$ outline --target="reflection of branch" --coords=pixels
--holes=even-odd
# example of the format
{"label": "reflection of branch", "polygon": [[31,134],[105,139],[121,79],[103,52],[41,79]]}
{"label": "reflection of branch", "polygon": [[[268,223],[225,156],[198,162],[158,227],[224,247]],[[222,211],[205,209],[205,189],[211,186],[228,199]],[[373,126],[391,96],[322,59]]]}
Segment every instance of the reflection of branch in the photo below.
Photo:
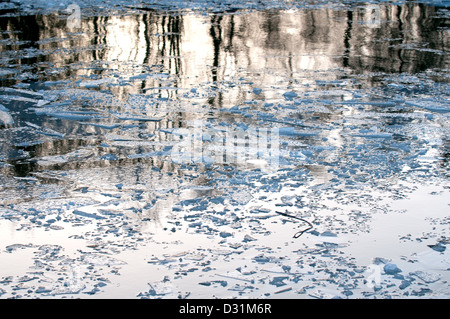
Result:
{"label": "reflection of branch", "polygon": [[313,225],[308,221],[302,218],[285,213],[284,213],[277,211],[275,212],[279,214],[281,214],[280,215],[296,219],[300,220],[307,223],[309,226],[309,227],[294,234],[293,238],[297,238],[301,236],[304,233],[309,230],[313,228]]}

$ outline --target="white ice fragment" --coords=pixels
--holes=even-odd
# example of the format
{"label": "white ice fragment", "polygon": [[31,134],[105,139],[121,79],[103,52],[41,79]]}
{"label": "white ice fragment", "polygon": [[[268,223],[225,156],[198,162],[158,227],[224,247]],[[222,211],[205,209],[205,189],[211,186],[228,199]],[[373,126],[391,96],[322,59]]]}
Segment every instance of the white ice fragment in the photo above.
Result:
{"label": "white ice fragment", "polygon": [[45,110],[42,112],[41,110],[35,109],[35,112],[39,114],[40,113],[44,113],[50,116],[62,119],[79,121],[92,119],[94,117],[92,113],[88,112],[84,112],[66,111],[62,111],[58,112],[58,111]]}
{"label": "white ice fragment", "polygon": [[95,88],[103,84],[107,84],[115,81],[113,80],[115,79],[110,79],[106,78],[108,79],[103,79],[84,81],[79,83],[80,88],[81,87],[88,88]]}
{"label": "white ice fragment", "polygon": [[38,164],[41,165],[50,165],[72,161],[86,160],[93,156],[93,151],[89,149],[79,149],[72,152],[63,155],[47,156],[42,157],[38,159]]}
{"label": "white ice fragment", "polygon": [[7,108],[0,104],[0,125],[9,125],[14,123],[14,121],[12,117],[9,113],[9,111]]}
{"label": "white ice fragment", "polygon": [[253,88],[253,93],[257,94],[257,95],[261,94],[262,90],[263,89],[257,88]]}
{"label": "white ice fragment", "polygon": [[307,132],[301,131],[303,132],[297,131],[296,131],[294,127],[280,127],[282,128],[278,128],[278,134],[284,136],[314,136],[319,134],[316,132]]}
{"label": "white ice fragment", "polygon": [[155,283],[152,284],[148,283],[149,287],[150,287],[148,292],[142,293],[141,293],[137,296],[143,298],[148,297],[156,297],[163,296],[166,298],[177,298],[179,294],[175,289],[174,285],[168,281],[164,281]]}
{"label": "white ice fragment", "polygon": [[98,254],[90,253],[92,254],[86,254],[82,256],[82,260],[87,263],[94,265],[101,266],[109,266],[107,267],[114,266],[119,266],[127,264],[126,262],[109,256]]}
{"label": "white ice fragment", "polygon": [[12,252],[18,249],[22,249],[32,247],[32,244],[25,245],[23,244],[11,244],[13,245],[9,245],[5,247],[5,250],[8,252]]}
{"label": "white ice fragment", "polygon": [[385,264],[384,268],[383,268],[386,274],[390,275],[394,275],[402,271],[402,270],[398,268],[396,264],[390,263],[386,263],[388,264]]}
{"label": "white ice fragment", "polygon": [[257,169],[257,168],[261,169],[266,167],[268,166],[268,162],[266,160],[262,159],[250,159],[246,161],[246,162],[249,167],[249,168],[253,169]]}
{"label": "white ice fragment", "polygon": [[286,92],[283,95],[284,98],[289,101],[297,97],[298,96],[297,93],[290,91]]}
{"label": "white ice fragment", "polygon": [[73,214],[80,216],[96,219],[105,219],[105,217],[92,213],[84,212],[79,210],[75,210],[74,209]]}
{"label": "white ice fragment", "polygon": [[132,115],[128,115],[124,114],[125,115],[118,115],[117,118],[121,120],[137,121],[148,122],[158,122],[162,120],[159,118],[151,118],[139,116]]}
{"label": "white ice fragment", "polygon": [[58,287],[51,292],[52,295],[71,294],[77,294],[81,292],[86,287],[84,284],[80,283],[74,284],[66,283],[67,286],[59,287]]}
{"label": "white ice fragment", "polygon": [[437,113],[446,113],[450,112],[450,108],[437,102],[433,102],[433,104],[431,104],[427,101],[428,102],[422,101],[418,101],[413,103],[413,102],[408,101],[404,103],[410,106],[417,107],[428,110],[429,111]]}
{"label": "white ice fragment", "polygon": [[111,123],[113,124],[91,123],[83,122],[79,124],[86,125],[88,125],[105,129],[112,129],[117,128],[121,126],[121,124],[117,124]]}
{"label": "white ice fragment", "polygon": [[35,105],[39,107],[40,107],[45,105],[49,103],[50,103],[50,101],[44,100],[38,100],[37,104]]}
{"label": "white ice fragment", "polygon": [[310,293],[309,292],[309,296],[314,297],[312,298],[323,299],[332,299],[335,295],[332,294],[321,290],[317,290]]}
{"label": "white ice fragment", "polygon": [[250,202],[253,198],[252,194],[247,191],[244,190],[240,192],[236,192],[231,195],[232,199],[242,205],[244,205]]}
{"label": "white ice fragment", "polygon": [[44,286],[39,286],[38,289],[35,290],[35,293],[43,294],[50,293],[52,290],[48,288],[42,287]]}
{"label": "white ice fragment", "polygon": [[247,234],[247,235],[244,236],[243,242],[248,242],[255,241],[256,239]]}
{"label": "white ice fragment", "polygon": [[119,157],[115,154],[107,153],[109,154],[106,154],[100,157],[100,159],[110,161],[114,161],[119,159]]}
{"label": "white ice fragment", "polygon": [[427,246],[434,250],[438,252],[444,252],[446,249],[445,245],[444,245],[440,242],[434,245],[429,245]]}
{"label": "white ice fragment", "polygon": [[29,126],[35,128],[37,133],[42,134],[48,136],[50,136],[62,138],[66,135],[62,133],[60,133],[49,128],[43,128],[35,124],[28,122],[24,122]]}
{"label": "white ice fragment", "polygon": [[392,138],[393,134],[391,133],[387,133],[379,132],[378,128],[377,127],[373,127],[370,129],[361,129],[358,134],[353,134],[351,135],[356,137],[371,138],[376,138],[374,139],[383,138],[381,139],[385,138],[387,139]]}
{"label": "white ice fragment", "polygon": [[337,236],[336,234],[331,232],[332,231],[325,231],[321,233],[321,236],[333,237],[337,237]]}
{"label": "white ice fragment", "polygon": [[144,74],[140,74],[132,76],[128,79],[131,81],[140,80],[144,80],[148,77],[152,75],[150,74],[142,73]]}
{"label": "white ice fragment", "polygon": [[426,283],[433,283],[439,280],[440,280],[440,275],[438,274],[428,272],[420,271],[416,271],[409,274],[417,277],[422,280]]}
{"label": "white ice fragment", "polygon": [[38,104],[39,100],[33,99],[34,98],[29,98],[21,96],[9,95],[2,95],[4,96],[0,96],[2,99],[11,101],[12,99],[13,101],[26,102],[36,104]]}
{"label": "white ice fragment", "polygon": [[8,87],[5,87],[1,88],[2,91],[16,93],[31,95],[39,97],[42,97],[43,95],[42,93],[38,92],[36,92],[28,90],[13,88]]}

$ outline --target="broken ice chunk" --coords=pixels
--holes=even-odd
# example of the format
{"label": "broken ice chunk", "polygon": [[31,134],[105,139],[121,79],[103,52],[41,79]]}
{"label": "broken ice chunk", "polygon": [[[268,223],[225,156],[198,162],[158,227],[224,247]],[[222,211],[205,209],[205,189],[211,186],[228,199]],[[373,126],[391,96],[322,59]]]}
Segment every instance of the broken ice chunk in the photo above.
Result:
{"label": "broken ice chunk", "polygon": [[39,286],[38,289],[36,289],[35,293],[44,294],[49,293],[53,290],[43,287],[44,286]]}
{"label": "broken ice chunk", "polygon": [[14,121],[12,117],[9,113],[9,110],[1,104],[0,105],[0,125],[9,125],[14,123]]}
{"label": "broken ice chunk", "polygon": [[30,247],[32,247],[32,244],[25,245],[21,244],[11,244],[13,245],[9,245],[5,247],[5,250],[10,253],[18,249],[22,249]]}
{"label": "broken ice chunk", "polygon": [[248,242],[255,241],[256,239],[247,234],[247,236],[246,234],[243,240],[243,242]]}
{"label": "broken ice chunk", "polygon": [[279,277],[274,277],[273,276],[272,281],[269,282],[269,284],[274,285],[278,287],[286,285],[287,284],[283,281],[285,280],[289,278],[290,277],[285,276],[281,276]]}
{"label": "broken ice chunk", "polygon": [[252,258],[252,259],[258,263],[263,263],[261,264],[267,263],[272,261],[272,258],[265,256],[262,254],[259,255]]}
{"label": "broken ice chunk", "polygon": [[433,101],[430,105],[430,101],[416,101],[412,102],[408,101],[404,104],[411,106],[420,108],[425,109],[431,112],[440,113],[446,113],[450,112],[450,108],[446,105],[437,101]]}
{"label": "broken ice chunk", "polygon": [[138,297],[143,298],[152,298],[164,296],[167,298],[173,298],[178,297],[178,295],[175,290],[173,284],[170,284],[172,283],[165,281],[161,281],[163,282],[152,283],[154,284],[148,283],[150,289],[146,292],[138,294]]}
{"label": "broken ice chunk", "polygon": [[403,290],[404,289],[411,285],[411,282],[407,280],[402,280],[401,285],[400,283],[399,288]]}
{"label": "broken ice chunk", "polygon": [[290,91],[283,93],[283,98],[284,96],[285,100],[290,101],[297,97],[298,96],[297,93]]}
{"label": "broken ice chunk", "polygon": [[318,132],[309,132],[304,131],[300,132],[301,131],[296,131],[294,127],[280,127],[282,128],[278,128],[278,134],[284,136],[294,136],[305,137],[318,135]]}
{"label": "broken ice chunk", "polygon": [[80,216],[96,219],[105,219],[105,217],[92,213],[89,213],[78,210],[75,210],[74,209],[73,214]]}
{"label": "broken ice chunk", "polygon": [[162,120],[161,118],[152,118],[138,115],[128,114],[117,114],[116,116],[119,120],[128,121],[148,122],[158,122]]}
{"label": "broken ice chunk", "polygon": [[37,158],[37,163],[42,166],[52,165],[59,164],[63,164],[69,162],[74,162],[83,160],[87,160],[93,156],[93,152],[92,150],[84,149],[79,149],[72,152],[63,155],[47,156],[42,157],[38,159]]}
{"label": "broken ice chunk", "polygon": [[45,105],[49,103],[50,103],[50,101],[44,100],[38,100],[37,104],[35,105],[38,107],[44,106]]}
{"label": "broken ice chunk", "polygon": [[69,294],[77,294],[81,292],[86,287],[84,284],[76,282],[75,283],[67,282],[61,287],[58,287],[52,291],[53,296],[54,295]]}
{"label": "broken ice chunk", "polygon": [[372,264],[378,265],[382,264],[386,264],[390,261],[389,260],[381,257],[375,257],[372,262],[374,263]]}
{"label": "broken ice chunk", "polygon": [[321,233],[321,236],[332,237],[337,237],[337,236],[336,234],[331,232],[332,231],[325,231]]}
{"label": "broken ice chunk", "polygon": [[8,87],[2,87],[0,90],[6,92],[16,94],[24,94],[33,96],[38,97],[42,97],[43,95],[43,94],[39,92],[35,92],[30,90],[21,89]]}
{"label": "broken ice chunk", "polygon": [[105,255],[101,254],[87,253],[86,254],[82,256],[82,260],[86,263],[88,263],[92,265],[101,266],[109,266],[107,267],[116,266],[120,266],[128,264],[124,261]]}
{"label": "broken ice chunk", "polygon": [[106,78],[107,79],[89,80],[78,83],[80,87],[89,88],[96,88],[103,84],[107,84],[112,82],[115,80]]}
{"label": "broken ice chunk", "polygon": [[219,233],[220,237],[225,238],[232,236],[232,234],[228,232],[223,231]]}
{"label": "broken ice chunk", "polygon": [[110,161],[114,161],[119,159],[119,157],[115,154],[114,154],[108,153],[110,154],[106,154],[100,157],[100,159]]}
{"label": "broken ice chunk", "polygon": [[261,94],[262,90],[263,89],[257,88],[253,88],[253,93],[258,95]]}
{"label": "broken ice chunk", "polygon": [[445,251],[446,247],[441,243],[440,242],[437,244],[433,245],[429,245],[427,246],[434,250],[438,252],[442,252]]}
{"label": "broken ice chunk", "polygon": [[319,290],[317,290],[307,294],[310,296],[314,298],[321,299],[331,299],[336,296],[333,295],[333,294]]}
{"label": "broken ice chunk", "polygon": [[115,123],[110,124],[94,123],[90,123],[84,122],[86,123],[81,122],[80,124],[84,125],[88,125],[101,128],[104,129],[109,129],[109,130],[117,128],[121,126],[121,124],[113,124]]}
{"label": "broken ice chunk", "polygon": [[72,120],[76,121],[91,120],[96,116],[95,112],[87,111],[69,111],[59,110],[61,111],[54,110],[48,107],[45,107],[41,108],[34,108],[35,113],[39,115],[44,114],[53,117],[65,120]]}
{"label": "broken ice chunk", "polygon": [[201,282],[198,284],[205,286],[210,286],[215,283],[219,284],[223,287],[226,287],[228,284],[228,282],[223,280],[214,280],[216,281],[211,281]]}
{"label": "broken ice chunk", "polygon": [[398,268],[396,264],[391,263],[387,263],[386,265],[385,263],[384,269],[385,273],[390,275],[394,275],[402,271],[402,270]]}
{"label": "broken ice chunk", "polygon": [[413,275],[419,278],[425,282],[426,283],[433,283],[439,280],[440,278],[439,274],[437,274],[421,271],[416,271],[409,274],[412,275]]}

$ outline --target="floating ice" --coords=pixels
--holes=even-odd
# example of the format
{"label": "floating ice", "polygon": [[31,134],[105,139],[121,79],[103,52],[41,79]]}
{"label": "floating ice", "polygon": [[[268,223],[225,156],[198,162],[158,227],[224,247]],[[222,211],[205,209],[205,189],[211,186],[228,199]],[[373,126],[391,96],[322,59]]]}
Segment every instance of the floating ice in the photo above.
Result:
{"label": "floating ice", "polygon": [[117,118],[121,120],[127,121],[134,121],[151,122],[157,122],[161,121],[161,118],[152,118],[139,116],[133,115],[121,114],[123,115],[116,115]]}
{"label": "floating ice", "polygon": [[96,88],[100,86],[100,85],[107,84],[114,82],[114,79],[104,78],[106,79],[91,80],[87,81],[83,81],[79,83],[79,86],[85,88]]}
{"label": "floating ice", "polygon": [[445,103],[438,101],[422,101],[418,100],[413,102],[409,101],[404,104],[424,109],[432,112],[439,113],[446,113],[450,112],[450,109],[448,101],[444,102]]}
{"label": "floating ice", "polygon": [[7,108],[0,104],[0,125],[9,125],[14,123],[14,121]]}
{"label": "floating ice", "polygon": [[302,136],[306,137],[310,136],[314,136],[318,135],[318,132],[308,132],[310,131],[304,132],[296,131],[294,127],[280,127],[282,128],[278,128],[278,131],[279,135],[288,136],[297,136],[302,137]]}
{"label": "floating ice", "polygon": [[269,284],[274,285],[277,287],[283,286],[287,284],[283,281],[289,279],[289,277],[287,276],[279,276],[277,277],[273,277]]}
{"label": "floating ice", "polygon": [[386,274],[390,275],[394,275],[402,271],[398,268],[396,264],[390,263],[386,263],[383,268]]}
{"label": "floating ice", "polygon": [[427,245],[431,248],[436,251],[440,252],[444,252],[446,250],[446,246],[439,242],[440,243],[438,243],[434,245]]}
{"label": "floating ice", "polygon": [[414,271],[416,272],[411,272],[410,275],[415,276],[419,278],[426,283],[433,283],[439,280],[440,280],[441,276],[439,274],[423,271]]}
{"label": "floating ice", "polygon": [[105,217],[92,213],[85,212],[80,210],[75,210],[74,209],[73,214],[84,217],[95,219],[105,219]]}
{"label": "floating ice", "polygon": [[92,126],[110,130],[121,127],[123,125],[119,124],[115,124],[99,123],[93,123],[81,122],[82,125],[90,125]]}
{"label": "floating ice", "polygon": [[258,95],[260,95],[262,91],[262,89],[258,88],[253,88],[252,92]]}
{"label": "floating ice", "polygon": [[402,280],[401,285],[400,283],[399,288],[403,290],[404,289],[410,286],[411,285],[411,281],[406,280]]}
{"label": "floating ice", "polygon": [[325,231],[320,234],[321,236],[332,237],[336,237],[338,236],[334,233],[330,231]]}
{"label": "floating ice", "polygon": [[76,121],[90,120],[94,118],[98,118],[99,117],[96,112],[86,111],[58,111],[54,110],[51,108],[35,108],[34,110],[38,115],[43,114],[57,118]]}
{"label": "floating ice", "polygon": [[245,243],[255,241],[256,239],[251,236],[247,234],[244,236],[243,242]]}
{"label": "floating ice", "polygon": [[298,95],[297,93],[290,91],[289,92],[285,92],[283,95],[284,98],[288,101],[290,101],[297,97]]}
{"label": "floating ice", "polygon": [[[47,19],[44,11],[39,13],[36,33],[22,32],[16,18],[23,13],[33,22],[35,8],[62,10],[69,1],[61,0],[56,7],[44,1],[3,2],[0,7],[9,9],[2,19],[16,27],[2,33],[2,85],[15,88],[0,88],[3,107],[0,112],[0,186],[1,192],[0,223],[6,241],[0,266],[21,274],[0,278],[2,297],[38,297],[62,294],[100,295],[105,284],[95,279],[112,276],[111,293],[121,297],[164,298],[189,296],[255,297],[312,292],[301,297],[387,297],[435,294],[448,289],[431,275],[447,269],[445,243],[430,246],[426,252],[436,259],[407,264],[426,268],[408,276],[388,260],[375,260],[389,277],[365,294],[358,249],[349,237],[355,234],[364,241],[372,217],[396,215],[391,206],[407,198],[412,188],[423,189],[424,185],[445,185],[448,136],[448,75],[441,51],[425,48],[448,43],[446,34],[439,31],[444,13],[415,3],[403,4],[410,15],[402,17],[403,25],[423,30],[415,15],[432,16],[433,24],[425,26],[427,37],[387,39],[398,32],[398,17],[394,16],[381,28],[368,30],[359,11],[364,5],[331,1],[170,1],[114,1],[114,8],[81,0],[83,29],[69,33],[59,19]],[[251,145],[254,128],[280,133],[271,145],[279,148],[280,165],[272,167],[267,149]],[[222,144],[221,133],[244,132],[232,143],[248,146],[249,156],[240,161],[217,161],[212,155],[229,153],[234,147]],[[299,225],[274,217],[279,210],[306,217],[318,228],[300,239],[285,240]],[[344,34],[348,30],[347,11],[353,11],[352,40],[369,33],[372,40],[350,51],[343,47],[339,36],[324,40],[319,34]],[[192,123],[201,118],[206,129],[189,142],[201,144],[203,155],[187,149],[178,149],[180,157],[173,157],[174,143],[196,130]],[[446,235],[447,219],[431,220],[442,211],[432,209],[421,226],[430,231],[426,236],[435,243]],[[123,271],[132,280],[144,276],[151,284],[145,293],[120,288],[129,278],[117,275],[122,264],[115,256],[133,261]],[[388,45],[393,51],[408,49],[408,54],[386,59],[377,47],[379,43]],[[13,243],[25,243],[31,233],[37,244],[58,237],[58,246],[18,246]],[[32,256],[32,268],[23,271],[14,266],[24,253]],[[265,29],[264,22],[275,13],[279,27]],[[81,272],[71,277],[66,268],[79,263]],[[96,21],[108,12],[108,23],[96,28]],[[123,33],[126,41],[117,47],[115,38]],[[382,2],[383,12],[390,15],[391,4]],[[395,235],[389,256],[404,250],[396,250]],[[170,274],[161,282],[153,281],[158,274]],[[111,12],[126,6],[127,15]],[[411,240],[409,248],[424,246]],[[293,48],[301,48],[302,54],[291,54]],[[147,251],[164,257],[145,257]],[[205,15],[178,8],[194,8]],[[426,204],[439,205],[443,197]],[[153,10],[151,15],[142,14],[142,10]],[[397,73],[400,63],[405,72]]]}
{"label": "floating ice", "polygon": [[125,265],[127,264],[126,262],[116,258],[107,255],[101,254],[91,253],[87,253],[82,256],[82,260],[87,263],[92,265],[99,266],[108,266],[108,267]]}

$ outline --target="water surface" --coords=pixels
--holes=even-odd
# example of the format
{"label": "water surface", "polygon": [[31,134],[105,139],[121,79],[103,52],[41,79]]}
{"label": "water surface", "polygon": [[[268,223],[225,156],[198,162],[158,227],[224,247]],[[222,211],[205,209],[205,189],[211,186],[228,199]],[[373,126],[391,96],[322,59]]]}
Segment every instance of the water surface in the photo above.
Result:
{"label": "water surface", "polygon": [[[371,298],[448,297],[448,221],[449,103],[449,11],[445,2],[359,3],[275,1],[271,4],[206,1],[154,3],[79,3],[80,25],[70,26],[66,3],[54,7],[39,1],[34,4],[4,4],[0,9],[0,206],[1,247],[0,294],[3,298],[108,297],[145,298],[202,297]],[[382,271],[375,288],[367,284],[367,271],[393,262],[404,271],[396,277]],[[297,238],[292,237],[312,225],[310,229]],[[389,235],[380,225],[390,225]],[[423,210],[415,209],[427,202]]]}

